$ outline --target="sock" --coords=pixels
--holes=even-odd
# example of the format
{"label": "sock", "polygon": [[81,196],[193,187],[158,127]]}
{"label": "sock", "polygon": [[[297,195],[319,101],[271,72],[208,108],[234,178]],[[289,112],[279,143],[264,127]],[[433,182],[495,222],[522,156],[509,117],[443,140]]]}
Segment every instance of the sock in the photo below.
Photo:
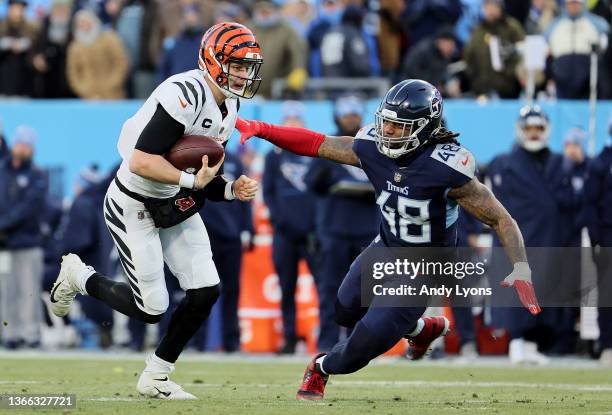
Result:
{"label": "sock", "polygon": [[316,359],[315,364],[315,369],[317,364],[319,369],[324,375],[328,375],[323,368],[323,363],[326,356],[327,355],[323,355]]}
{"label": "sock", "polygon": [[82,295],[89,295],[86,289],[87,282],[92,276],[97,274],[100,275],[96,271],[92,269],[88,269],[88,271],[82,274],[78,279],[79,283],[79,287],[78,287]]}
{"label": "sock", "polygon": [[414,330],[407,335],[410,337],[415,337],[419,335],[422,330],[424,326],[424,320],[421,318],[419,318],[416,324],[416,326]]}
{"label": "sock", "polygon": [[174,364],[166,361],[158,357],[155,353],[152,353],[147,356],[146,362],[146,366],[144,372],[147,373],[164,373],[168,374],[174,371]]}
{"label": "sock", "polygon": [[171,317],[166,334],[162,338],[156,350],[156,355],[168,362],[175,363],[184,348],[208,317],[211,309],[217,299],[219,294],[219,290],[218,286],[195,289],[188,289],[185,296],[174,311]]}

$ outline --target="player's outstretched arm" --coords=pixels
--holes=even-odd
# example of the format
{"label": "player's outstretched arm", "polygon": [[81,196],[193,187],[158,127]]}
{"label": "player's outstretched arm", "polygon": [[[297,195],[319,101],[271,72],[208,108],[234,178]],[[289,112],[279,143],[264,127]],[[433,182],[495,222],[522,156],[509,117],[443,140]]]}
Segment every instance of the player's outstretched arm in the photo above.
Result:
{"label": "player's outstretched arm", "polygon": [[236,128],[240,131],[242,144],[252,136],[257,136],[266,140],[282,148],[299,155],[314,157],[320,157],[337,162],[350,165],[359,166],[359,159],[352,149],[353,141],[353,137],[341,137],[327,136],[307,129],[301,128],[274,125],[254,120],[247,120],[238,119],[236,123]]}
{"label": "player's outstretched arm", "polygon": [[318,156],[329,160],[344,164],[360,167],[360,163],[356,154],[353,150],[353,146],[354,138],[347,136],[326,136],[318,151]]}
{"label": "player's outstretched arm", "polygon": [[509,258],[514,265],[514,271],[501,282],[502,286],[515,288],[523,305],[533,314],[537,314],[541,311],[531,281],[531,271],[528,264],[523,237],[516,222],[488,188],[474,178],[463,186],[450,190],[447,196],[458,202],[460,206],[484,223],[490,226],[494,229],[501,241]]}

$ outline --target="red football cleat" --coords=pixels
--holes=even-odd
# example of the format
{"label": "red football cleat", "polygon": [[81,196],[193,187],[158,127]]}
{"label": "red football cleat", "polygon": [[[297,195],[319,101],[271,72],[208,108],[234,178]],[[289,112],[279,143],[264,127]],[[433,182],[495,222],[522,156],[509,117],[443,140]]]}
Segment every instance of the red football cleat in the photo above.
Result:
{"label": "red football cleat", "polygon": [[430,350],[431,343],[440,336],[445,336],[448,332],[450,328],[450,323],[447,318],[438,316],[438,317],[423,317],[424,326],[420,333],[414,337],[404,336],[408,339],[409,349],[407,356],[412,360],[418,360],[424,357],[426,353]]}
{"label": "red football cleat", "polygon": [[324,396],[324,390],[329,377],[328,375],[324,375],[316,366],[316,360],[326,354],[322,353],[314,357],[307,367],[304,374],[303,381],[296,395],[296,399],[301,400],[322,400]]}

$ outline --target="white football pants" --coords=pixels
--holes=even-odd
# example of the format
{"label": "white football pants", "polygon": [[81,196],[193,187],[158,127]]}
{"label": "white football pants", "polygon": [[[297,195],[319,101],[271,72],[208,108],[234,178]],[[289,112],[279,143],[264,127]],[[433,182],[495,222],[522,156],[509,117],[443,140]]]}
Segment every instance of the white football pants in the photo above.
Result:
{"label": "white football pants", "polygon": [[118,251],[123,268],[137,304],[140,309],[148,314],[157,315],[164,313],[169,305],[169,298],[164,276],[164,260],[183,290],[202,288],[219,284],[219,277],[212,256],[210,241],[204,224],[199,214],[195,214],[181,223],[166,229],[156,228],[150,215],[142,203],[121,192],[113,180],[109,187],[104,202],[104,210],[105,220]]}

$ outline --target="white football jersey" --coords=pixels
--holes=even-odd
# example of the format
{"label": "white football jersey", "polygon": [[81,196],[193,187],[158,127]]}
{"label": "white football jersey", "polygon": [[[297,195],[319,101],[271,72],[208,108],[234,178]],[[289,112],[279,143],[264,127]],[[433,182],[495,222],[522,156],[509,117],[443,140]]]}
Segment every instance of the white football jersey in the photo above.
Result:
{"label": "white football jersey", "polygon": [[228,113],[224,119],[208,85],[204,79],[206,72],[196,69],[171,76],[157,87],[139,110],[123,124],[118,143],[118,149],[123,161],[118,172],[118,177],[122,184],[132,191],[145,196],[160,198],[173,197],[178,191],[180,186],[165,184],[147,179],[130,172],[129,167],[130,159],[141,133],[156,111],[157,105],[161,104],[168,114],[185,126],[185,135],[199,135],[213,137],[221,144],[228,140],[234,130],[237,117],[238,105],[238,100],[229,98],[225,100]]}

